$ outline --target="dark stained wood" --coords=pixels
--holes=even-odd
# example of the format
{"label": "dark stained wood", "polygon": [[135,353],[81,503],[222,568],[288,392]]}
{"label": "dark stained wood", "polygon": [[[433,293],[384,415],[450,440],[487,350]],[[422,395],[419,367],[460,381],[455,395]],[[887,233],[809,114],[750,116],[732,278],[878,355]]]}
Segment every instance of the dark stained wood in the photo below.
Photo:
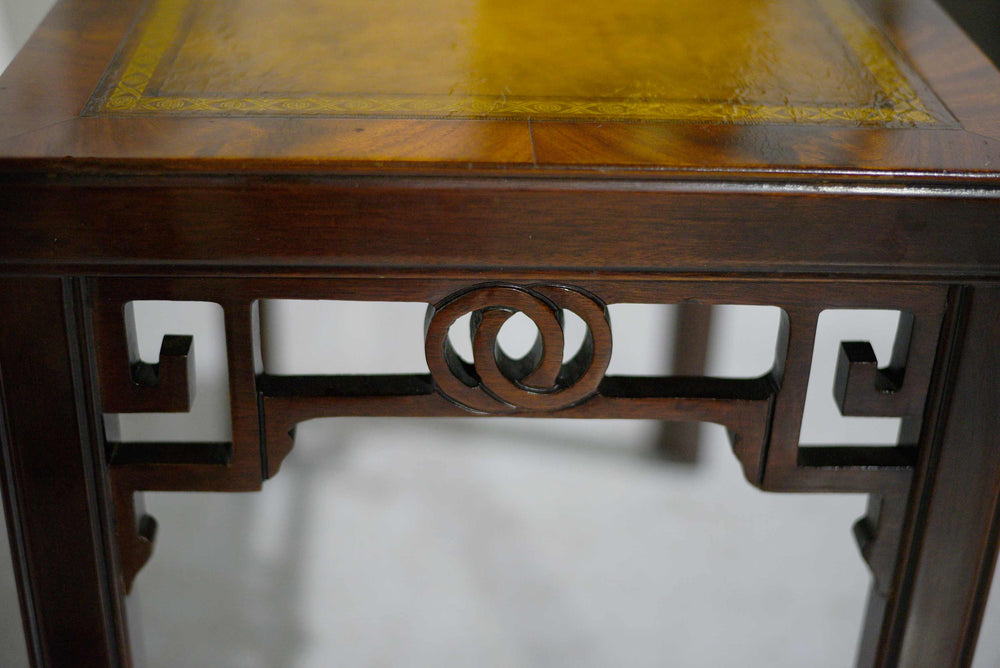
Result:
{"label": "dark stained wood", "polygon": [[873,576],[872,590],[874,595],[887,597],[893,585],[892,580],[897,559],[904,512],[906,507],[906,493],[891,492],[886,494],[873,494],[869,496],[867,512],[853,527],[854,533],[863,557],[871,569]]}
{"label": "dark stained wood", "polygon": [[993,346],[1000,317],[1000,289],[978,288],[961,293],[956,335],[964,346],[951,356],[944,381],[947,395],[942,405],[931,446],[922,450],[905,526],[906,557],[897,573],[900,596],[893,613],[898,644],[886,644],[886,656],[902,665],[967,665],[971,662],[996,559],[1000,505],[1000,450],[997,446],[1000,412],[988,407],[996,403],[1000,363]]}
{"label": "dark stained wood", "polygon": [[162,463],[221,465],[228,465],[232,460],[232,444],[228,442],[158,442],[146,441],[135,443],[112,442],[108,442],[108,462],[113,465],[128,465]]}
{"label": "dark stained wood", "polygon": [[849,341],[841,342],[835,374],[834,387],[834,397],[842,414],[846,416],[907,417],[920,415],[923,402],[922,393],[912,393],[908,396],[898,394],[905,380],[906,365],[914,320],[911,313],[903,313],[899,323],[891,360],[885,368],[879,369],[873,347],[867,342]]}
{"label": "dark stained wood", "polygon": [[[671,372],[676,375],[689,376],[701,376],[705,374],[712,318],[712,307],[707,305],[691,302],[685,302],[677,305],[671,366]],[[699,441],[700,427],[697,423],[687,422],[665,422],[661,426],[657,441],[654,445],[657,456],[672,462],[692,464],[697,463],[699,456]]]}
{"label": "dark stained wood", "polygon": [[[595,394],[610,361],[612,344],[611,330],[606,305],[576,289],[563,286],[541,285],[522,287],[486,284],[452,295],[429,311],[425,343],[427,362],[438,389],[448,398],[472,411],[487,414],[501,414],[519,411],[554,411],[586,401]],[[539,336],[534,349],[523,361],[508,359],[497,342],[501,326],[517,311],[525,314],[538,326]],[[458,318],[472,313],[474,368],[467,368],[448,341],[448,330]],[[583,319],[588,330],[580,353],[563,363],[564,341],[562,327],[562,310],[574,312]]]}
{"label": "dark stained wood", "polygon": [[19,169],[85,168],[91,159],[145,168],[229,170],[236,159],[243,169],[255,160],[265,171],[379,165],[379,169],[445,169],[463,172],[501,167],[539,174],[551,167],[574,169],[614,166],[677,173],[731,170],[732,175],[759,178],[780,171],[784,177],[819,171],[950,176],[965,172],[989,176],[988,165],[998,159],[1000,128],[990,110],[1000,103],[1000,76],[942,11],[928,0],[909,2],[866,1],[870,18],[887,34],[961,124],[950,130],[779,124],[645,123],[603,123],[357,118],[232,118],[151,116],[113,117],[79,116],[140,8],[138,0],[117,3],[60,3],[4,77],[8,93],[0,103],[0,146],[5,157],[27,160]]}
{"label": "dark stained wood", "polygon": [[[227,186],[214,179],[117,179],[85,185],[74,180],[24,184],[12,175],[0,195],[0,261],[22,271],[75,269],[91,272],[125,271],[130,262],[204,271],[223,262],[249,271],[322,272],[335,268],[452,269],[563,270],[849,274],[859,267],[879,275],[954,278],[970,272],[985,278],[1000,276],[1000,238],[991,229],[1000,214],[1000,198],[993,192],[843,189],[837,187],[777,188],[704,188],[685,183],[635,182],[595,183],[530,179],[490,180],[351,178],[296,179],[245,177]],[[615,222],[614,253],[605,252],[608,220]],[[122,237],[120,220],[128,220],[135,233]],[[30,219],[16,214],[31,209]]]}
{"label": "dark stained wood", "polygon": [[834,395],[841,413],[847,415],[881,414],[878,399],[890,398],[899,385],[891,369],[880,370],[877,365],[877,359],[870,343],[858,341],[842,342],[838,357],[834,389]]}
{"label": "dark stained wood", "polygon": [[[279,470],[300,422],[317,417],[505,415],[712,421],[726,426],[748,481],[770,492],[865,492],[872,502],[854,532],[874,577],[858,666],[965,666],[970,662],[996,552],[1000,480],[995,342],[1000,303],[1000,74],[931,0],[829,0],[859,28],[845,47],[880,87],[866,117],[823,96],[761,111],[735,98],[694,110],[695,117],[627,116],[662,93],[636,89],[621,114],[561,117],[544,105],[529,113],[392,116],[377,110],[355,116],[247,111],[247,99],[170,111],[169,105],[118,113],[107,106],[138,48],[132,31],[147,2],[62,0],[0,80],[0,312],[13,315],[0,331],[0,388],[3,405],[3,483],[32,659],[36,665],[129,665],[123,596],[151,552],[156,522],[142,511],[143,491],[254,491]],[[257,302],[285,298],[424,302],[428,304],[427,375],[275,377],[258,368]],[[699,368],[660,378],[606,377],[612,346],[607,304],[777,305],[783,311],[775,366],[759,379],[706,379]],[[159,365],[139,363],[130,344],[125,305],[145,299],[215,302],[224,313],[232,433],[229,442],[128,444],[102,425],[102,413],[187,410],[197,341],[168,338]],[[810,446],[799,440],[819,314],[837,308],[897,309],[906,313],[892,361],[880,371],[867,344],[847,341],[835,393],[845,414],[905,416],[898,447]],[[538,347],[523,360],[508,359],[496,346],[497,332],[515,310],[531,315],[541,331]],[[575,311],[589,325],[590,336],[577,360],[563,365],[561,310]],[[445,343],[449,324],[473,311],[473,363],[461,363]]]}
{"label": "dark stained wood", "polygon": [[[862,480],[854,491],[872,491],[861,473],[870,457],[882,458],[886,454],[862,448],[823,448],[799,447],[802,413],[813,354],[815,332],[821,308],[799,302],[784,307],[787,315],[787,354],[782,360],[781,388],[777,396],[764,487],[774,491],[801,491],[821,489],[848,491],[849,480],[837,469],[849,463],[859,469]],[[911,314],[914,319],[906,368],[907,381],[897,392],[894,402],[919,404],[923,401],[930,381],[945,304],[945,292],[940,290],[906,290],[882,286],[868,294],[862,287],[855,293],[834,295],[835,287],[821,297],[813,290],[812,295],[827,308],[895,308]],[[880,471],[886,476],[881,487],[882,491],[905,490],[909,483],[909,470],[890,467]],[[863,397],[869,394],[865,387]]]}
{"label": "dark stained wood", "polygon": [[949,109],[967,131],[995,139],[1000,129],[1000,119],[994,111],[1000,101],[1000,73],[969,40],[967,36],[935,2],[887,2],[883,0],[862,0],[871,15],[878,17],[894,43],[907,53],[909,59],[942,100],[946,100]]}
{"label": "dark stained wood", "polygon": [[[599,394],[582,404],[555,412],[517,412],[518,417],[556,417],[589,419],[615,417],[709,421],[722,424],[729,429],[735,454],[742,464],[745,477],[753,484],[759,484],[763,449],[771,406],[770,396],[753,384],[737,381],[708,389],[696,379],[666,379],[652,384],[609,378]],[[388,397],[378,394],[360,393],[343,379],[325,379],[324,385],[343,394],[301,396],[294,378],[292,396],[262,396],[271,476],[276,474],[282,460],[292,449],[295,424],[318,417],[426,416],[431,417],[468,417],[476,415],[437,394],[400,395]]]}
{"label": "dark stained wood", "polygon": [[150,413],[189,412],[193,401],[195,388],[193,341],[191,336],[165,335],[162,341],[158,362],[154,364],[146,363],[129,354],[128,375],[118,386],[109,378],[105,378],[102,404],[105,411],[111,413],[145,412]]}
{"label": "dark stained wood", "polygon": [[873,494],[869,496],[867,514],[854,525],[854,533],[863,557],[868,564],[873,574],[856,662],[858,667],[896,665],[885,652],[890,645],[889,640],[893,621],[890,602],[896,600],[901,591],[894,579],[907,504],[907,491],[884,494]]}
{"label": "dark stained wood", "polygon": [[[122,307],[127,299],[200,299],[222,303],[227,314],[227,342],[236,393],[250,391],[253,407],[234,408],[234,434],[241,463],[211,458],[182,460],[161,449],[162,459],[137,457],[120,459],[113,468],[125,584],[149,556],[154,523],[131,506],[136,491],[147,489],[256,489],[264,475],[273,475],[293,443],[290,434],[297,422],[323,415],[468,415],[468,411],[433,393],[428,380],[344,379],[282,379],[257,376],[253,365],[252,305],[256,299],[294,297],[448,302],[448,296],[481,284],[481,273],[445,278],[266,279],[262,278],[169,279],[165,278],[97,279],[92,286],[96,334],[106,345],[97,346],[99,368],[117,367],[119,374],[129,366],[126,346],[102,329],[102,323],[122,321]],[[570,417],[649,417],[719,421],[729,427],[749,481],[761,484],[765,452],[800,452],[793,464],[777,455],[767,461],[772,478],[798,489],[904,490],[915,458],[901,454],[895,461],[885,449],[833,448],[800,450],[791,431],[772,433],[769,447],[764,440],[769,428],[774,388],[789,383],[788,354],[780,351],[776,375],[754,391],[752,381],[720,381],[713,384],[697,379],[604,379],[598,397],[558,413]],[[814,322],[818,304],[834,308],[895,306],[915,315],[916,328],[907,365],[908,393],[922,397],[921,378],[926,379],[937,327],[944,305],[944,292],[930,285],[893,285],[866,282],[751,280],[597,280],[582,274],[565,283],[609,302],[680,302],[695,295],[704,303],[772,303],[781,306],[793,321]],[[258,416],[264,421],[268,454],[265,463],[259,458]],[[261,414],[257,415],[256,392],[262,395]],[[112,331],[123,340],[127,334],[118,326]],[[523,415],[552,416],[552,412],[527,412]],[[507,285],[526,284],[509,275]],[[135,446],[117,444],[113,453]],[[878,557],[879,568],[884,569],[885,557]],[[783,432],[787,441],[772,441]],[[880,556],[892,548],[880,547]]]}
{"label": "dark stained wood", "polygon": [[137,574],[152,556],[158,524],[155,518],[145,512],[141,493],[137,493],[127,476],[128,468],[120,468],[111,470],[111,487],[114,495],[115,515],[115,537],[118,544],[122,583],[125,593],[130,593]]}
{"label": "dark stained wood", "polygon": [[3,73],[3,90],[11,92],[0,96],[0,136],[13,139],[37,130],[67,124],[72,125],[116,51],[122,34],[133,19],[138,0],[121,3],[57,3],[40,27]]}
{"label": "dark stained wood", "polygon": [[[169,281],[155,282],[146,289],[143,281],[132,279],[99,280],[93,284],[94,328],[99,343],[94,352],[101,379],[101,388],[107,412],[137,412],[144,409],[146,400],[140,394],[150,388],[135,386],[131,383],[128,360],[127,335],[123,323],[123,305],[136,298],[214,301],[222,305],[226,327],[226,345],[230,382],[231,421],[233,432],[232,442],[207,444],[200,452],[189,444],[185,453],[178,453],[177,446],[168,454],[160,447],[162,460],[152,461],[145,455],[123,455],[129,470],[116,472],[115,481],[119,489],[144,490],[181,490],[254,491],[261,487],[262,454],[260,446],[254,366],[251,300],[238,299],[233,291],[206,292],[202,289],[195,289],[188,293],[171,288]],[[145,450],[156,447],[117,443],[112,434],[109,458],[117,452]]]}
{"label": "dark stained wood", "polygon": [[35,666],[115,666],[128,664],[127,636],[123,626],[124,608],[117,585],[118,562],[108,537],[112,524],[107,508],[106,480],[99,434],[95,427],[89,390],[90,372],[83,356],[82,305],[70,281],[53,278],[0,278],[0,312],[8,314],[0,333],[0,389],[3,410],[2,453],[3,491],[13,516],[8,526],[21,596],[29,654]]}
{"label": "dark stained wood", "polygon": [[[583,290],[607,303],[678,303],[694,298],[709,304],[751,304],[765,302],[780,306],[788,313],[799,313],[792,322],[814,323],[820,304],[827,308],[900,308],[915,315],[921,323],[914,329],[907,366],[907,383],[899,395],[907,401],[924,396],[944,301],[945,291],[926,284],[894,286],[868,282],[852,283],[766,280],[696,281],[687,279],[659,280],[596,280],[586,275],[562,276],[562,284]],[[252,278],[218,279],[208,282],[192,279],[100,279],[96,285],[94,302],[118,319],[124,294],[148,299],[203,300],[227,304],[226,313],[249,313],[253,300],[269,298],[357,299],[444,302],[448,296],[482,284],[482,274],[477,272],[454,278],[348,279],[274,279]],[[799,368],[792,378],[783,380],[778,395],[790,403],[778,423],[781,429],[772,435],[770,483],[777,490],[797,482],[801,490],[822,481],[833,489],[868,491],[873,477],[896,475],[894,468],[882,469],[871,467],[881,455],[874,451],[872,460],[863,448],[848,448],[837,454],[831,449],[807,451],[827,454],[814,458],[815,466],[802,458],[798,443],[798,422],[803,398],[794,387],[804,392],[805,374],[811,362],[812,345],[800,344],[795,353],[779,354],[776,378],[788,373],[790,354]],[[259,441],[254,409],[234,410],[234,419],[250,419],[247,427],[234,431],[234,438],[247,444],[234,450],[234,457],[243,457],[239,472],[178,464],[136,468],[135,475],[141,476],[143,489],[171,489],[171,480],[184,480],[189,489],[209,489],[219,484],[252,490],[259,482],[259,463],[251,459]],[[97,349],[101,370],[121,366],[108,351],[126,354],[109,339],[110,347]],[[251,359],[252,334],[242,337],[226,334],[246,347],[242,364]],[[506,281],[516,284],[537,285],[534,280],[508,275]],[[243,388],[253,388],[254,376],[245,367]],[[642,396],[671,396],[669,392],[644,390]],[[187,473],[184,477],[175,476],[173,465]],[[99,314],[96,321],[106,320]]]}

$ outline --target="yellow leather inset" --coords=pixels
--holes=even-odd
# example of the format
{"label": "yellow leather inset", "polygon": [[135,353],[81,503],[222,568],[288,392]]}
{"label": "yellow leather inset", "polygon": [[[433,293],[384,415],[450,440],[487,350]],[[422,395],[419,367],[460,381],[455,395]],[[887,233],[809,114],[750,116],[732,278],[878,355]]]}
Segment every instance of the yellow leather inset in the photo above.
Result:
{"label": "yellow leather inset", "polygon": [[687,121],[736,123],[797,122],[893,126],[934,125],[948,118],[907,68],[880,31],[851,0],[583,0],[543,3],[532,0],[156,0],[133,37],[124,63],[96,96],[90,111],[103,114],[300,115],[332,116]]}

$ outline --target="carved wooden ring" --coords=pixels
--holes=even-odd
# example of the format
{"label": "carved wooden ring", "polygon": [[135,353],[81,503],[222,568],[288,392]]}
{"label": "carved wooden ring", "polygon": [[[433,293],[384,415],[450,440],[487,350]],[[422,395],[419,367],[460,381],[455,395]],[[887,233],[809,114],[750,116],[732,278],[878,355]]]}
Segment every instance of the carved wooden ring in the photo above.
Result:
{"label": "carved wooden ring", "polygon": [[[428,366],[440,392],[456,403],[472,411],[493,414],[523,411],[552,411],[579,403],[595,393],[610,361],[612,338],[605,304],[576,289],[560,286],[521,286],[491,285],[471,289],[451,296],[429,311],[425,340],[425,350]],[[497,343],[499,332],[505,322],[518,311],[527,315],[537,326],[539,333],[532,350],[522,359],[511,359]],[[563,310],[575,312],[588,327],[581,351],[564,364]],[[470,366],[457,355],[448,338],[449,328],[465,313],[472,313],[471,324],[474,362]]]}

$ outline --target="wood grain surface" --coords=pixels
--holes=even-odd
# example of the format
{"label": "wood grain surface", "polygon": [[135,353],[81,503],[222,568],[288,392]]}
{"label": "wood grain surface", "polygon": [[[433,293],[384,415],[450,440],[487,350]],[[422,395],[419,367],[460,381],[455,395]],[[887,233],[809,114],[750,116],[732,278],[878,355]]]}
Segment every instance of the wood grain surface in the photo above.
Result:
{"label": "wood grain surface", "polygon": [[[669,3],[628,0],[599,22],[592,20],[608,3],[444,2],[316,2],[313,14],[279,11],[278,3],[188,3],[183,0],[61,0],[0,80],[0,306],[11,322],[0,329],[3,487],[32,658],[36,665],[131,666],[123,595],[152,551],[156,523],[141,510],[143,490],[254,491],[279,470],[301,420],[344,415],[503,415],[712,421],[726,426],[747,480],[767,491],[867,493],[871,504],[853,531],[874,577],[858,666],[968,666],[996,557],[998,501],[996,326],[1000,299],[1000,73],[932,0],[715,0]],[[429,373],[403,376],[275,376],[258,369],[257,302],[271,298],[423,302],[429,306],[425,341]],[[613,342],[604,307],[613,303],[777,305],[783,314],[774,367],[757,379],[607,377],[605,373]],[[214,301],[223,311],[232,439],[222,443],[125,443],[102,423],[103,413],[187,410],[198,339],[167,337],[159,362],[140,362],[129,343],[128,304],[134,300]],[[880,369],[866,342],[846,342],[835,393],[844,414],[903,417],[896,447],[805,446],[798,442],[819,314],[843,308],[899,310],[904,320],[891,361]],[[533,316],[542,335],[532,355],[512,361],[495,345],[499,328],[515,311]],[[578,359],[562,361],[562,319],[566,310],[580,314],[590,331]],[[471,311],[474,359],[463,363],[445,344],[450,323]]]}

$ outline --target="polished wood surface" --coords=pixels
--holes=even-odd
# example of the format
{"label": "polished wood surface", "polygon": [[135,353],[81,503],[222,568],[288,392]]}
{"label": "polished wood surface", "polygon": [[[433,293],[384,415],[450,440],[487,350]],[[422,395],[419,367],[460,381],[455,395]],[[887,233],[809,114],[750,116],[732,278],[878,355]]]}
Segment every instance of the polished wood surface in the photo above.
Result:
{"label": "polished wood surface", "polygon": [[[3,483],[32,659],[36,665],[131,665],[124,596],[152,551],[157,524],[141,510],[144,490],[254,491],[279,472],[300,421],[333,416],[505,416],[696,420],[724,424],[748,482],[768,492],[866,492],[870,509],[853,530],[873,579],[858,666],[966,666],[971,657],[995,559],[1000,471],[996,445],[996,324],[1000,278],[1000,74],[931,0],[565,3],[549,6],[462,0],[354,4],[341,0],[295,5],[214,0],[62,0],[0,80],[0,306],[24,316],[0,330]],[[426,375],[285,376],[266,373],[256,364],[260,305],[271,299],[333,299],[426,303]],[[773,305],[783,312],[774,366],[759,378],[606,376],[613,341],[606,308],[617,303]],[[127,305],[134,300],[208,301],[223,309],[232,437],[218,442],[131,443],[104,422],[105,414],[187,411],[197,339],[167,336],[157,364],[138,360]],[[812,446],[800,442],[805,395],[824,309],[899,309],[904,320],[891,361],[879,369],[866,342],[844,342],[834,394],[843,414],[903,418],[896,447]],[[533,317],[543,335],[529,357],[512,361],[496,345],[497,331],[517,311]],[[562,361],[564,312],[579,314],[590,332],[580,355]],[[446,341],[449,324],[471,312],[473,361],[460,360]]]}
{"label": "polished wood surface", "polygon": [[[321,276],[331,268],[377,274],[380,266],[420,273],[488,269],[573,273],[578,271],[691,273],[729,271],[751,274],[782,272],[813,275],[877,273],[881,275],[952,277],[973,273],[980,276],[1000,275],[1000,236],[992,233],[1000,202],[986,184],[969,180],[970,191],[936,188],[908,188],[892,183],[845,187],[807,183],[740,185],[698,181],[626,180],[457,178],[315,175],[307,177],[251,174],[233,178],[196,178],[158,173],[120,175],[115,180],[82,175],[56,180],[20,172],[0,176],[7,188],[0,209],[6,220],[0,231],[0,255],[11,269],[57,269],[104,273],[131,273],[135,262],[168,272],[202,272],[222,261],[250,272],[267,267]],[[135,233],[123,235],[119,215],[127,218]],[[30,219],[16,214],[27,207],[33,212]],[[608,221],[613,221],[615,234],[609,239]]]}
{"label": "polished wood surface", "polygon": [[[640,3],[625,4],[620,23],[600,24],[623,31],[642,23],[645,41],[596,67],[593,80],[558,89],[564,77],[522,73],[512,63],[538,63],[553,75],[578,62],[525,47],[516,57],[485,56],[493,72],[485,82],[445,58],[447,88],[424,77],[406,78],[406,84],[448,99],[465,95],[499,104],[518,96],[534,100],[545,88],[559,99],[609,99],[630,90],[625,97],[639,105],[678,100],[701,106],[722,103],[721,109],[682,122],[654,114],[643,122],[622,122],[622,116],[588,112],[574,118],[519,113],[453,118],[433,111],[416,118],[382,118],[376,104],[341,118],[290,108],[262,114],[237,108],[187,114],[169,109],[114,116],[101,102],[118,88],[160,5],[129,0],[114,5],[65,2],[58,6],[5,75],[6,94],[0,102],[0,147],[4,156],[66,169],[94,159],[177,167],[197,156],[197,169],[248,168],[261,159],[257,168],[307,170],[330,164],[367,169],[494,171],[544,175],[560,169],[605,175],[611,166],[675,174],[720,169],[735,178],[828,169],[840,177],[886,171],[950,179],[955,171],[985,173],[997,162],[1000,119],[989,112],[1000,100],[1000,76],[941,10],[927,0],[904,2],[825,0],[821,3],[791,3],[796,9],[780,13],[781,3],[736,3],[733,21],[771,24],[767,49],[746,38],[747,31],[690,30],[690,22],[715,3],[657,3],[657,12]],[[293,68],[289,74],[254,61],[250,78],[241,78],[247,62],[211,61],[200,71],[196,63],[220,41],[270,45],[264,54],[300,57],[296,49],[282,49],[292,28],[274,28],[280,35],[220,27],[196,11],[199,40],[184,32],[160,35],[169,45],[151,74],[151,92],[202,93],[207,81],[219,81],[211,99],[221,102],[270,93],[267,76],[286,93],[318,95],[396,94],[387,81],[368,89],[363,83],[388,59],[402,60],[396,49],[367,53],[364,42],[350,47],[354,74],[322,74],[333,67]],[[658,68],[643,59],[651,27],[677,31],[677,49],[694,35],[712,34],[697,59],[661,57],[674,65]],[[789,109],[836,105],[866,110],[873,118],[810,119],[808,114],[731,116],[743,104],[774,105]],[[472,53],[499,51],[506,42],[478,41],[472,25],[465,25],[463,48]],[[485,24],[517,46],[528,39],[486,10]],[[750,60],[760,67],[736,68],[720,54],[758,49]],[[830,14],[848,16],[865,46],[854,45]],[[523,20],[532,26],[551,25],[560,12],[550,8],[541,16]],[[341,45],[316,38],[318,63]],[[922,108],[937,120],[907,121],[901,116]],[[438,14],[465,6],[434,1]],[[582,42],[566,49],[598,57]],[[330,10],[318,9],[313,18],[319,27]],[[146,92],[143,75],[127,79]],[[665,97],[661,90],[675,87],[684,93]],[[674,42],[663,38],[660,50]]]}
{"label": "polished wood surface", "polygon": [[56,278],[1,277],[0,282],[0,308],[4,314],[17,314],[16,318],[5,317],[0,332],[0,395],[4,409],[0,435],[0,480],[3,484],[12,548],[29,653],[35,666],[112,666],[128,660],[121,583],[108,575],[115,571],[118,547],[111,539],[110,489],[102,449],[103,436],[96,430],[92,371],[86,349],[79,282]]}

